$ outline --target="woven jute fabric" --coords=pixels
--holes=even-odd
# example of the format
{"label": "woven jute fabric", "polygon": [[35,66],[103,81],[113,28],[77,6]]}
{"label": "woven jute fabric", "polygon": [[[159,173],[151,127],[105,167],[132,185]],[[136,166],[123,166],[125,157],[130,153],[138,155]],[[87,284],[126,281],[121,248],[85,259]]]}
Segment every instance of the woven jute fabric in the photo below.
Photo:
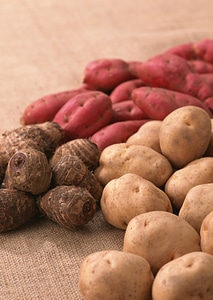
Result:
{"label": "woven jute fabric", "polygon": [[[177,1],[165,0],[152,1],[138,0],[133,1],[127,0],[72,0],[16,0],[12,1],[0,0],[0,7],[0,121],[0,133],[20,126],[20,117],[25,107],[32,101],[45,95],[77,87],[82,84],[84,68],[89,61],[100,58],[120,58],[131,61],[136,60],[144,61],[150,57],[178,44],[198,41],[207,38],[213,38],[213,2],[209,0],[181,0]],[[6,233],[0,235],[0,300],[77,300],[82,299],[78,285],[78,279],[80,264],[86,255],[99,250],[115,249],[122,250],[124,231],[115,228],[107,223],[99,210],[93,221],[80,230],[69,231],[46,219],[41,219],[30,223],[17,230]]]}

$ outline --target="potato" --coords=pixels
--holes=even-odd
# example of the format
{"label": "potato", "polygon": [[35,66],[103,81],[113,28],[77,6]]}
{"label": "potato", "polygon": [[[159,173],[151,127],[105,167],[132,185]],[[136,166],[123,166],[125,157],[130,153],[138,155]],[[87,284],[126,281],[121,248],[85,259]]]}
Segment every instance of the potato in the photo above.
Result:
{"label": "potato", "polygon": [[193,227],[184,220],[174,214],[163,211],[150,211],[152,212],[143,213],[131,219],[128,225],[124,236],[123,251],[139,255],[147,259],[151,266],[152,273],[155,275],[162,266],[168,262],[185,254],[194,251],[200,251],[200,236]]}
{"label": "potato", "polygon": [[213,255],[213,210],[210,212],[209,212],[203,220],[201,226],[200,230],[201,242],[201,247],[202,251],[210,254]]}
{"label": "potato", "polygon": [[194,106],[185,106],[175,110],[165,117],[165,118],[162,122],[159,135],[160,145],[162,154],[166,156],[171,163],[175,168],[181,168],[190,162],[203,156],[203,155],[207,149],[211,136],[211,119],[207,112],[202,109],[202,108]]}
{"label": "potato", "polygon": [[80,268],[79,283],[80,291],[85,300],[131,300],[146,300],[150,299],[153,280],[153,275],[150,269],[150,266],[146,259],[136,255],[116,250],[106,250],[92,253],[85,257]]}
{"label": "potato", "polygon": [[207,184],[203,184],[195,186],[194,187],[190,189],[185,198],[182,206],[179,212],[179,216],[188,222],[189,224],[195,228],[198,233],[200,233],[200,230],[201,224],[203,220],[209,212],[213,211],[213,183],[209,183]]}
{"label": "potato", "polygon": [[106,220],[112,225],[120,229],[125,230],[130,220],[137,215],[146,212],[156,210],[161,210],[165,211],[172,212],[172,208],[171,203],[168,197],[164,192],[149,181],[138,175],[133,173],[127,173],[122,176],[116,179],[111,180],[108,184],[104,187],[100,203],[101,205],[102,212]]}
{"label": "potato", "polygon": [[127,145],[137,144],[149,147],[155,150],[156,151],[161,153],[160,145],[159,140],[159,132],[161,125],[162,121],[158,120],[152,120],[148,122],[147,122],[143,125],[140,128],[136,133],[129,137],[126,143],[127,143]]}
{"label": "potato", "polygon": [[200,299],[211,300],[213,299],[213,287],[212,283],[213,277],[213,256],[203,252],[196,252],[196,251],[184,255],[174,260],[169,262],[160,269],[155,278],[153,283],[152,292],[152,300],[170,300],[172,299],[179,300],[185,299],[196,300]]}
{"label": "potato", "polygon": [[128,145],[125,143],[117,143],[119,144],[114,144],[107,147],[103,150],[100,156],[99,165],[95,170],[95,174],[100,182],[104,186],[111,180],[119,177],[127,173],[134,173],[141,176],[150,181],[159,187],[163,186],[164,184],[173,172],[172,166],[171,165],[167,158],[166,158],[161,154],[154,150],[146,146],[136,145]]}
{"label": "potato", "polygon": [[213,157],[213,118],[211,118],[211,135],[210,139],[206,152],[205,151],[204,156],[211,157]]}
{"label": "potato", "polygon": [[193,187],[200,184],[204,184],[213,182],[213,157],[202,157],[191,162],[184,167],[174,172],[171,176],[167,181],[165,185],[165,189],[164,189],[166,193],[169,197],[173,205],[178,209],[180,209],[189,190]]}

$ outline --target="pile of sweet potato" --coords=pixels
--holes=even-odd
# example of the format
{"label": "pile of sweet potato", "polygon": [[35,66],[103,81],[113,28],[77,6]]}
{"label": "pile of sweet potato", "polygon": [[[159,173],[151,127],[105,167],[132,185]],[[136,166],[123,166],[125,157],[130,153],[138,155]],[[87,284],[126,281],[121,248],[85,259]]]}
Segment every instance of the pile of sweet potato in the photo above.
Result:
{"label": "pile of sweet potato", "polygon": [[102,150],[107,146],[115,143],[124,142],[145,123],[150,120],[162,120],[171,112],[180,107],[188,105],[198,106],[206,110],[211,117],[213,112],[213,40],[206,39],[198,42],[178,45],[145,61],[127,61],[117,58],[105,58],[92,61],[87,64],[84,71],[82,84],[78,88],[46,95],[35,100],[26,107],[21,117],[21,124],[26,125],[52,121],[58,123],[63,129],[65,133],[65,141],[81,138],[89,138]]}

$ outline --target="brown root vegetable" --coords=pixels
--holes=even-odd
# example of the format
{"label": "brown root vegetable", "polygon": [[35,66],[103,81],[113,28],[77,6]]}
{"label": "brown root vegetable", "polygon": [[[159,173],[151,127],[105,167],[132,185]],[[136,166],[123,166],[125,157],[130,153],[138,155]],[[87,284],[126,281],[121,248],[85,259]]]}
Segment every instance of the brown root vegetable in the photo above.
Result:
{"label": "brown root vegetable", "polygon": [[85,164],[78,156],[74,155],[63,155],[58,161],[52,168],[52,178],[53,186],[66,185],[74,185],[83,187],[87,189],[95,199],[99,202],[102,195],[103,187],[95,176],[88,168]]}
{"label": "brown root vegetable", "polygon": [[89,222],[94,216],[96,212],[96,201],[88,191],[87,189],[79,186],[57,186],[38,198],[37,204],[42,213],[48,217],[49,219],[63,227],[64,227],[70,230],[81,227]]}
{"label": "brown root vegetable", "polygon": [[75,139],[67,142],[58,147],[55,152],[50,161],[51,166],[55,165],[62,156],[67,155],[75,155],[79,157],[86,165],[90,170],[94,170],[98,165],[99,163],[100,151],[96,144],[89,140],[90,139],[78,138],[80,139]]}
{"label": "brown root vegetable", "polygon": [[0,154],[0,187],[1,185],[2,184],[4,179],[7,166],[7,164],[4,158],[5,157]]}
{"label": "brown root vegetable", "polygon": [[33,149],[25,149],[25,150],[17,152],[10,158],[7,168],[7,173],[8,179],[16,189],[23,191],[28,192],[34,195],[37,195],[46,192],[50,186],[52,176],[52,172],[47,158],[43,152]]}
{"label": "brown root vegetable", "polygon": [[61,128],[58,124],[51,122],[45,122],[45,123],[33,125],[22,126],[10,131],[5,132],[2,136],[0,142],[0,154],[4,159],[5,163],[7,163],[12,155],[16,152],[23,149],[30,148],[36,149],[45,153],[49,158],[61,142],[64,136],[63,130]]}
{"label": "brown root vegetable", "polygon": [[16,229],[17,228],[31,220],[35,217],[37,210],[36,202],[34,198],[31,194],[27,193],[14,189],[0,189],[0,231],[1,233]]}

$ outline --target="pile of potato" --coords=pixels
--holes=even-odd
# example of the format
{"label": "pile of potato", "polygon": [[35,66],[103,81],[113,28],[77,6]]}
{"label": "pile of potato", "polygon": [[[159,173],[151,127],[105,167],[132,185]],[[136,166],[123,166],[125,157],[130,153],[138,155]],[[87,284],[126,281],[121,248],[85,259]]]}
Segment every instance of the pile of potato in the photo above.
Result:
{"label": "pile of potato", "polygon": [[101,153],[98,167],[93,171],[104,187],[100,202],[100,206],[105,220],[115,227],[125,231],[122,251],[115,250],[103,251],[89,254],[82,262],[79,277],[79,284],[80,290],[85,300],[132,299],[144,300],[181,299],[213,299],[213,200],[213,167],[212,144],[213,134],[210,116],[201,108],[193,106],[186,106],[171,112],[163,121],[150,121],[145,124],[124,143],[120,143],[108,146]]}

